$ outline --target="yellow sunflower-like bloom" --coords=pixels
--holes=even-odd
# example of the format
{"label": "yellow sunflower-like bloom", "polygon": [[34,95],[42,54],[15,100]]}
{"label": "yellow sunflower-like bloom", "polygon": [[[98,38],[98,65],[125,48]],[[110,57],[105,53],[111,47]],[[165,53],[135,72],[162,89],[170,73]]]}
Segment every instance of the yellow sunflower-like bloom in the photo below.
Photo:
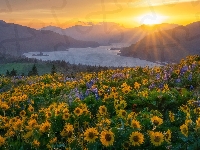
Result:
{"label": "yellow sunflower-like bloom", "polygon": [[188,135],[188,126],[186,124],[182,124],[184,125],[180,126],[181,133],[187,137]]}
{"label": "yellow sunflower-like bloom", "polygon": [[70,118],[70,114],[68,113],[64,113],[62,117],[63,120],[68,120]]}
{"label": "yellow sunflower-like bloom", "polygon": [[122,145],[124,150],[128,150],[130,147],[130,142],[129,141],[125,141]]}
{"label": "yellow sunflower-like bloom", "polygon": [[102,115],[106,115],[107,111],[107,107],[106,109],[105,105],[101,106],[99,108],[99,113]]}
{"label": "yellow sunflower-like bloom", "polygon": [[48,142],[51,144],[53,144],[57,142],[57,137],[55,137]]}
{"label": "yellow sunflower-like bloom", "polygon": [[164,136],[161,132],[157,132],[149,131],[150,139],[152,144],[156,146],[160,146],[163,142],[164,140]]}
{"label": "yellow sunflower-like bloom", "polygon": [[100,140],[103,145],[107,147],[113,145],[114,141],[114,133],[112,131],[108,130],[103,130],[105,131],[102,131],[100,136]]}
{"label": "yellow sunflower-like bloom", "polygon": [[123,110],[127,105],[127,102],[124,100],[120,100],[120,105]]}
{"label": "yellow sunflower-like bloom", "polygon": [[127,94],[131,91],[131,87],[129,86],[124,87],[122,88],[122,92],[125,94]]}
{"label": "yellow sunflower-like bloom", "polygon": [[20,116],[23,117],[26,115],[26,111],[23,110],[20,112]]}
{"label": "yellow sunflower-like bloom", "polygon": [[175,120],[174,112],[173,114],[170,110],[169,113],[169,118],[171,122],[174,122]]}
{"label": "yellow sunflower-like bloom", "polygon": [[140,87],[142,85],[137,82],[134,83],[134,87],[137,91]]}
{"label": "yellow sunflower-like bloom", "polygon": [[51,126],[51,124],[47,121],[43,123],[40,125],[39,131],[43,133],[47,132],[50,128]]}
{"label": "yellow sunflower-like bloom", "polygon": [[133,146],[140,146],[144,141],[144,135],[141,133],[137,131],[138,132],[132,132],[132,133],[129,138],[129,140]]}
{"label": "yellow sunflower-like bloom", "polygon": [[34,111],[34,107],[31,105],[29,105],[28,110],[29,112],[33,112]]}
{"label": "yellow sunflower-like bloom", "polygon": [[200,116],[196,121],[196,127],[199,128],[200,128]]}
{"label": "yellow sunflower-like bloom", "polygon": [[131,123],[131,127],[138,129],[142,128],[141,127],[140,122],[136,120],[132,120]]}
{"label": "yellow sunflower-like bloom", "polygon": [[36,140],[33,141],[33,146],[35,147],[39,147],[40,146],[40,142]]}
{"label": "yellow sunflower-like bloom", "polygon": [[127,115],[127,112],[124,110],[120,109],[118,112],[117,116],[121,118],[125,119]]}
{"label": "yellow sunflower-like bloom", "polygon": [[74,114],[77,116],[79,116],[83,114],[83,110],[81,108],[77,107],[76,109],[75,107]]}
{"label": "yellow sunflower-like bloom", "polygon": [[72,125],[68,123],[68,124],[65,125],[64,128],[60,134],[62,135],[60,136],[64,136],[62,137],[67,136],[69,138],[71,138],[73,134],[74,129],[73,125]]}
{"label": "yellow sunflower-like bloom", "polygon": [[3,138],[0,134],[0,147],[5,144],[5,138]]}
{"label": "yellow sunflower-like bloom", "polygon": [[185,113],[188,113],[190,110],[188,106],[186,105],[182,105],[181,107],[180,105],[180,110]]}
{"label": "yellow sunflower-like bloom", "polygon": [[167,143],[170,143],[171,141],[171,132],[168,128],[167,132],[164,133],[164,138]]}
{"label": "yellow sunflower-like bloom", "polygon": [[84,133],[84,140],[88,141],[90,143],[96,142],[95,141],[98,137],[98,133],[97,129],[93,128],[91,128],[87,129]]}
{"label": "yellow sunflower-like bloom", "polygon": [[151,123],[152,121],[153,125],[158,126],[162,124],[163,123],[163,119],[156,116],[154,116],[151,118]]}
{"label": "yellow sunflower-like bloom", "polygon": [[17,119],[13,126],[13,128],[16,132],[16,130],[21,130],[23,125],[23,124],[22,120],[18,119]]}

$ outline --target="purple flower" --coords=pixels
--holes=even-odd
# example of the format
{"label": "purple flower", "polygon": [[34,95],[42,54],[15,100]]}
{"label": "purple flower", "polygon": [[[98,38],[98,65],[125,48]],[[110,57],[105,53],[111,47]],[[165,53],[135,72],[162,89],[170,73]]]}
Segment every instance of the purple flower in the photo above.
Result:
{"label": "purple flower", "polygon": [[194,88],[191,84],[190,89],[191,90],[195,89]]}
{"label": "purple flower", "polygon": [[181,81],[181,79],[179,78],[175,80],[176,83],[180,83]]}
{"label": "purple flower", "polygon": [[184,74],[187,70],[188,72],[188,66],[185,66],[181,68],[180,73],[180,74]]}
{"label": "purple flower", "polygon": [[188,80],[191,81],[192,79],[192,75],[191,73],[188,77]]}

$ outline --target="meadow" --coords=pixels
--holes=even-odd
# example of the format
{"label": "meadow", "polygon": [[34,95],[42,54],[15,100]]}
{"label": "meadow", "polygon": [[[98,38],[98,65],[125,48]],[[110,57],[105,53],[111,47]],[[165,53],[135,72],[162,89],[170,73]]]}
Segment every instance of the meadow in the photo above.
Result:
{"label": "meadow", "polygon": [[200,56],[189,56],[178,63],[155,67],[138,67],[118,69],[109,69],[104,71],[94,72],[81,72],[76,74],[72,79],[62,74],[46,74],[39,76],[34,76],[0,77],[0,149],[5,150],[46,149],[87,150],[107,150],[122,149],[127,150],[132,149],[151,150],[170,149],[168,150],[190,149],[195,150],[200,149]]}

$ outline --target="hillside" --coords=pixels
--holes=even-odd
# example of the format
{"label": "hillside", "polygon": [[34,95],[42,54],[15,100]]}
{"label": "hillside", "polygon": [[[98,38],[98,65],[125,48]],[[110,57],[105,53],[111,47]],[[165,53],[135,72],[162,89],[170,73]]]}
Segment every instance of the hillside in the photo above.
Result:
{"label": "hillside", "polygon": [[70,36],[77,39],[82,40],[95,41],[101,44],[102,45],[109,45],[112,43],[134,43],[141,39],[146,35],[153,32],[163,30],[171,29],[178,26],[179,25],[173,24],[169,24],[165,23],[157,25],[152,26],[144,25],[138,27],[130,28],[126,28],[116,23],[107,22],[103,22],[103,23],[94,24],[90,23],[85,23],[85,25],[76,25],[65,29],[59,28],[61,27],[49,26],[45,27],[40,30],[48,30],[53,31],[60,34]]}
{"label": "hillside", "polygon": [[65,50],[68,48],[78,48],[93,47],[97,47],[99,46],[98,42],[77,40],[69,36],[67,36],[61,35],[52,31],[42,31],[12,23],[7,23],[3,21],[0,21],[0,52],[9,54],[17,56],[19,56],[26,52],[43,51],[52,51]]}
{"label": "hillside", "polygon": [[191,55],[200,54],[200,22],[196,22],[185,26],[179,26],[169,30],[163,30],[158,32],[152,33],[146,36],[142,39],[136,43],[131,45],[132,46],[121,49],[120,54],[122,56],[129,56],[133,57],[147,60],[152,61],[161,61],[163,62],[168,61],[173,62],[177,62],[181,59],[189,55]]}
{"label": "hillside", "polygon": [[200,57],[196,56],[188,56],[185,60],[180,63],[159,67],[148,68],[136,67],[132,68],[110,69],[98,72],[78,72],[74,77],[70,77],[63,74],[45,74],[41,76],[26,76],[10,77],[0,76],[0,150],[23,150],[32,149],[36,150],[47,149],[67,149],[80,150],[84,149],[93,150],[127,150],[131,149],[144,150],[164,150],[169,148],[171,150],[196,150],[200,149],[200,142],[199,138],[200,132],[200,73]]}

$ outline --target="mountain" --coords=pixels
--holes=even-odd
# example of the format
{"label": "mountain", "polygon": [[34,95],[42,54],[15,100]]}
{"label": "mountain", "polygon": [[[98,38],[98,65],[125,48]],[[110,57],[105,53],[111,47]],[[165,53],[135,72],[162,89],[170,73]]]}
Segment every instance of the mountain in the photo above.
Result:
{"label": "mountain", "polygon": [[185,26],[179,26],[172,29],[167,30],[163,30],[146,35],[146,36],[134,44],[128,47],[120,49],[120,55],[122,56],[126,56],[138,58],[151,61],[159,61],[166,62],[164,61],[176,62],[180,61],[183,58],[189,55],[193,55],[200,54],[200,22],[195,22]]}
{"label": "mountain", "polygon": [[44,31],[38,30],[24,26],[23,26],[16,24],[11,23],[7,23],[3,21],[0,21],[0,52],[10,54],[17,56],[19,56],[26,52],[42,51],[43,52],[48,51],[52,51],[65,50],[68,48],[77,48],[94,47],[98,47],[99,43],[98,42],[90,41],[77,40],[69,36],[61,35],[52,31]]}
{"label": "mountain", "polygon": [[79,40],[84,40],[95,41],[101,44],[102,45],[109,45],[112,43],[134,43],[141,39],[146,35],[153,32],[160,30],[164,30],[171,29],[178,26],[179,25],[173,24],[162,24],[151,26],[143,25],[138,27],[132,28],[126,28],[116,23],[108,22],[101,22],[103,23],[94,24],[92,23],[77,25],[64,29],[60,28],[61,27],[49,26],[45,27],[40,30],[48,30],[53,31],[60,34],[69,36],[75,38]]}

